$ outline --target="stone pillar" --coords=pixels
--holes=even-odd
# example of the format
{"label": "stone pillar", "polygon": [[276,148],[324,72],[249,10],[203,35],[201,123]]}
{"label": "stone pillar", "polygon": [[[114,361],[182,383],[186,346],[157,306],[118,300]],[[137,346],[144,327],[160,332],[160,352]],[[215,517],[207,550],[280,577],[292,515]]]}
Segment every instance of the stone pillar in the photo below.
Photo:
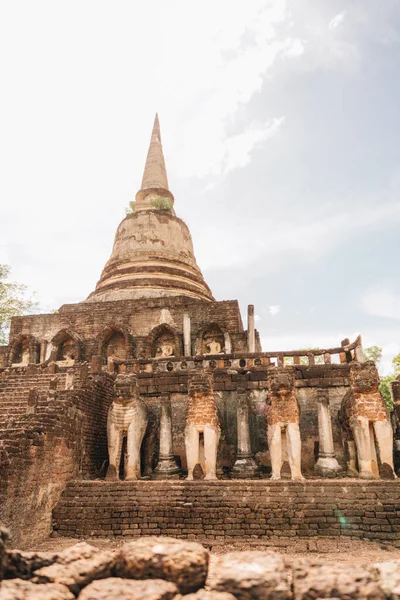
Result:
{"label": "stone pillar", "polygon": [[323,477],[335,477],[342,469],[335,456],[332,431],[332,425],[328,390],[318,390],[317,395],[319,443],[319,456],[314,468],[315,472]]}
{"label": "stone pillar", "polygon": [[91,359],[91,374],[97,374],[102,372],[102,357],[99,355],[93,355]]}
{"label": "stone pillar", "polygon": [[248,325],[247,332],[248,348],[248,352],[253,354],[256,350],[255,349],[255,336],[254,313],[254,305],[248,305]]}
{"label": "stone pillar", "polygon": [[39,361],[40,363],[44,363],[46,359],[47,348],[48,344],[47,340],[43,340],[41,343],[40,348],[40,356]]}
{"label": "stone pillar", "polygon": [[164,479],[179,478],[180,470],[176,462],[173,454],[172,433],[172,427],[171,404],[169,393],[162,393],[161,396],[160,435],[160,447],[158,463],[151,478],[158,479]]}
{"label": "stone pillar", "polygon": [[251,449],[250,431],[249,424],[249,408],[246,390],[240,389],[237,393],[237,435],[238,439],[237,446],[237,457],[231,473],[233,478],[250,478],[258,475],[258,468],[253,456]]}
{"label": "stone pillar", "polygon": [[357,362],[364,362],[365,359],[364,354],[362,340],[361,336],[358,336],[357,341],[359,342],[356,346],[354,350],[354,357]]}
{"label": "stone pillar", "polygon": [[184,313],[183,318],[183,326],[184,348],[184,356],[191,356],[191,325],[190,316],[186,313]]}
{"label": "stone pillar", "polygon": [[65,390],[69,390],[74,389],[74,384],[75,374],[74,369],[68,369],[67,373],[66,374],[65,386]]}
{"label": "stone pillar", "polygon": [[229,333],[230,332],[225,332],[224,335],[224,347],[225,345],[224,352],[226,354],[231,354],[232,352],[231,339]]}

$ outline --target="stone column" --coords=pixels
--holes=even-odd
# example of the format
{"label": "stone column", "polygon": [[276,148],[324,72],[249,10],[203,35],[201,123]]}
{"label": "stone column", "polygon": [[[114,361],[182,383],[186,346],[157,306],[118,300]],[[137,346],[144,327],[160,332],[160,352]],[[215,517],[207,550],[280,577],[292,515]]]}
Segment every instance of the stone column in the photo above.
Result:
{"label": "stone column", "polygon": [[184,348],[184,356],[191,356],[191,325],[190,316],[186,313],[184,313],[183,318],[183,326]]}
{"label": "stone column", "polygon": [[318,390],[317,394],[318,416],[319,446],[319,456],[314,468],[315,472],[323,477],[335,477],[342,469],[335,456],[332,431],[331,415],[328,392],[325,390]]}
{"label": "stone column", "polygon": [[160,436],[160,447],[158,463],[151,478],[158,479],[165,479],[178,478],[180,471],[173,454],[172,433],[172,427],[171,404],[169,393],[162,393],[161,395]]}
{"label": "stone column", "polygon": [[66,374],[65,386],[65,390],[69,390],[74,389],[74,384],[75,374],[74,369],[68,369],[67,373]]}
{"label": "stone column", "polygon": [[233,478],[251,478],[258,475],[258,468],[253,456],[251,449],[250,431],[249,424],[249,408],[246,390],[240,389],[237,393],[237,435],[238,439],[237,446],[237,457],[231,473]]}
{"label": "stone column", "polygon": [[360,342],[356,345],[354,352],[355,356],[355,360],[358,362],[364,362],[365,359],[364,354],[362,340],[361,336],[358,336],[357,340],[355,340]]}
{"label": "stone column", "polygon": [[254,305],[248,305],[248,327],[247,331],[248,341],[248,352],[253,353],[255,352],[255,336],[254,313]]}
{"label": "stone column", "polygon": [[231,339],[229,333],[230,332],[225,332],[224,335],[224,343],[225,347],[224,352],[226,354],[231,354],[232,352]]}
{"label": "stone column", "polygon": [[99,355],[93,355],[91,359],[91,374],[97,374],[102,372],[102,357]]}
{"label": "stone column", "polygon": [[40,363],[44,363],[46,359],[47,348],[48,344],[47,340],[43,340],[41,343],[40,350],[40,356],[39,361]]}

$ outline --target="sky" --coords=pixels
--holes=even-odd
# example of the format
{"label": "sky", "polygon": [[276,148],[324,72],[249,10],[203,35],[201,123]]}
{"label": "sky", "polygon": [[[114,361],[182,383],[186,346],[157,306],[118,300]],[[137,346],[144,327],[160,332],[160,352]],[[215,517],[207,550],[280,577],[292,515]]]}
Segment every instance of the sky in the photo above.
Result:
{"label": "sky", "polygon": [[238,299],[245,319],[247,304],[254,304],[264,351],[337,346],[343,338],[363,334],[364,346],[380,345],[385,353],[380,372],[388,374],[392,357],[400,351],[400,151],[400,5],[398,0],[226,0],[194,2],[189,0],[105,0],[0,0],[0,263],[11,265],[13,278],[35,290],[42,312],[85,299],[92,291],[111,252],[115,230],[139,188],[155,112],[159,114],[170,187],[175,197],[175,211],[191,228],[197,261],[217,300]]}

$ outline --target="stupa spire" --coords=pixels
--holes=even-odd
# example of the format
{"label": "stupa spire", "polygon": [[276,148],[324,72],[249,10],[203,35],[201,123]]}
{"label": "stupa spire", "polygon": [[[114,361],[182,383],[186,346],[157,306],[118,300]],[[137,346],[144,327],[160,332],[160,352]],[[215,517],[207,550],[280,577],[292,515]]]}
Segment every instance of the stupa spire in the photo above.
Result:
{"label": "stupa spire", "polygon": [[161,143],[159,120],[156,113],[146,161],[141,188],[136,195],[136,202],[131,204],[133,210],[126,216],[118,227],[111,256],[104,269],[94,291],[86,301],[92,302],[147,298],[157,298],[165,296],[183,296],[208,301],[214,300],[210,289],[206,283],[196,261],[190,232],[186,224],[176,216],[173,207],[174,198],[169,190],[164,158]]}
{"label": "stupa spire", "polygon": [[171,201],[171,208],[174,201],[173,194],[169,191],[168,180],[162,146],[159,120],[158,113],[156,113],[147,156],[143,174],[141,188],[136,195],[137,209],[151,209],[151,202],[160,198],[165,198]]}

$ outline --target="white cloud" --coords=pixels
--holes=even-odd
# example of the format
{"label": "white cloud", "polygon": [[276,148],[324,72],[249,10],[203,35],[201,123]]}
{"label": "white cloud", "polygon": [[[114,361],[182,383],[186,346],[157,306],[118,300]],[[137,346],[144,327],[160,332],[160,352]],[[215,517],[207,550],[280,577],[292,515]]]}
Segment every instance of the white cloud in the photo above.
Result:
{"label": "white cloud", "polygon": [[[267,146],[269,137],[278,134],[271,144],[280,144],[283,157],[289,130],[295,130],[293,121],[284,124],[281,116],[295,99],[288,98],[284,110],[266,103],[256,109],[257,94],[270,83],[289,95],[300,83],[302,69],[346,68],[352,51],[373,32],[379,19],[379,38],[386,37],[388,17],[377,8],[363,26],[348,36],[348,27],[337,27],[334,35],[325,35],[331,13],[324,3],[288,0],[205,0],[200,4],[179,0],[150,0],[146,4],[123,0],[116,3],[73,0],[63,3],[46,0],[21,0],[17,3],[1,3],[0,13],[0,73],[4,91],[0,98],[0,161],[3,167],[0,188],[2,203],[0,221],[1,257],[13,267],[14,277],[38,290],[46,303],[82,299],[91,291],[110,253],[116,227],[139,186],[153,115],[159,109],[171,189],[185,176],[203,177],[202,185],[210,192],[222,177],[228,180],[233,171],[248,165],[255,147]],[[267,264],[275,269],[289,255],[301,253],[305,260],[316,260],[340,242],[340,237],[371,229],[399,218],[395,207],[378,197],[375,210],[352,200],[352,209],[321,216],[313,212],[305,217],[296,208],[297,197],[293,194],[293,205],[286,215],[277,214],[270,191],[249,181],[249,197],[266,197],[262,210],[252,210],[231,189],[230,207],[240,206],[240,213],[229,212],[222,198],[212,217],[205,210],[198,219],[204,235],[194,241],[201,268],[248,264],[261,255],[273,257]],[[292,179],[292,165],[287,162],[287,180]],[[285,70],[294,72],[292,89]],[[177,196],[177,213],[184,203]],[[301,134],[312,139],[312,130]],[[216,240],[224,252],[216,252]]]}
{"label": "white cloud", "polygon": [[346,18],[347,12],[346,10],[343,10],[333,18],[332,19],[329,23],[329,30],[333,30],[343,23],[344,19]]}
{"label": "white cloud", "polygon": [[381,363],[379,367],[380,374],[384,376],[388,375],[393,373],[393,368],[392,359],[400,353],[400,345],[396,342],[391,342],[393,343],[386,344],[382,346],[382,358]]}
{"label": "white cloud", "polygon": [[250,162],[251,152],[265,140],[274,136],[278,131],[284,122],[284,117],[267,122],[260,127],[253,125],[248,128],[242,133],[232,136],[226,140],[225,149],[225,155],[222,161],[222,171],[224,175],[236,168],[243,167]]}
{"label": "white cloud", "polygon": [[368,314],[381,317],[385,317],[395,319],[400,319],[400,290],[396,288],[393,282],[387,281],[382,281],[375,284],[364,292],[361,302],[362,309]]}
{"label": "white cloud", "polygon": [[284,53],[288,56],[296,57],[301,56],[304,52],[305,48],[304,43],[305,42],[299,39],[294,39],[291,44]]}
{"label": "white cloud", "polygon": [[[224,0],[216,3],[207,0],[194,15],[193,27],[188,27],[182,32],[181,22],[172,25],[162,60],[162,65],[179,62],[181,69],[171,75],[171,69],[165,67],[165,77],[162,72],[160,92],[164,102],[171,104],[170,94],[174,87],[173,118],[179,120],[180,136],[172,138],[176,143],[170,146],[170,163],[171,173],[178,172],[180,177],[218,177],[249,162],[251,149],[268,138],[268,128],[281,120],[270,114],[272,121],[259,128],[244,125],[241,132],[230,134],[238,113],[262,88],[266,74],[274,65],[280,55],[292,58],[300,56],[303,49],[301,40],[287,31],[290,15],[286,0],[254,0],[244,3]],[[247,150],[237,157],[237,147],[240,142],[247,145]],[[210,20],[207,5],[214,16]],[[189,14],[193,14],[193,7],[191,3]]]}
{"label": "white cloud", "polygon": [[268,307],[268,311],[271,316],[275,316],[279,314],[281,311],[281,306],[279,305],[271,305],[269,306]]}
{"label": "white cloud", "polygon": [[400,223],[400,204],[398,200],[398,184],[369,197],[365,195],[361,198],[352,196],[340,205],[329,205],[327,192],[323,211],[314,210],[312,215],[300,207],[292,205],[290,218],[285,214],[281,214],[279,206],[270,206],[269,212],[247,214],[246,219],[247,226],[253,234],[250,239],[242,234],[243,230],[242,222],[234,212],[232,216],[224,212],[224,219],[228,227],[221,229],[218,218],[209,222],[207,227],[210,238],[218,239],[225,251],[217,255],[207,240],[200,238],[196,247],[202,268],[219,268],[234,265],[239,266],[251,263],[263,256],[274,257],[274,260],[264,261],[264,267],[274,271],[286,260],[295,256],[309,263],[317,262],[342,243],[345,236],[355,236],[371,231],[376,231],[388,224]]}

